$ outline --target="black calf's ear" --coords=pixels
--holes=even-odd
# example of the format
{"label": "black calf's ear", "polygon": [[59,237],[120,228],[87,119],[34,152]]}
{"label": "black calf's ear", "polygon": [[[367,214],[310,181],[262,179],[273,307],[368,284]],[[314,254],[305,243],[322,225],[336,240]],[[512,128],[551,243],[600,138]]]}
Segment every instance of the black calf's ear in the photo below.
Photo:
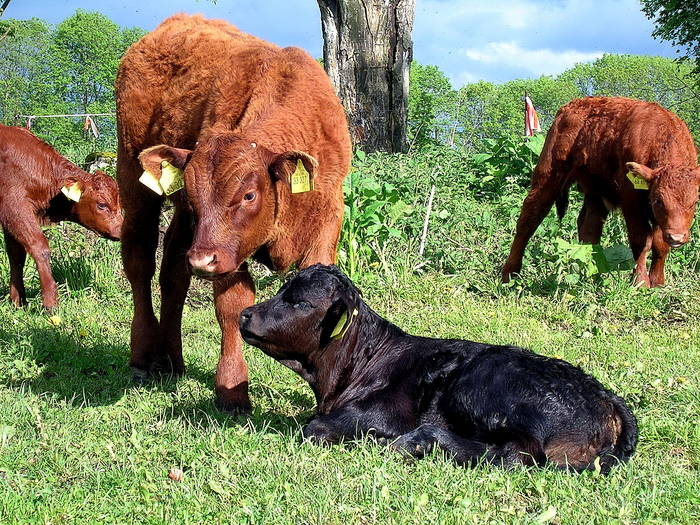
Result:
{"label": "black calf's ear", "polygon": [[321,324],[322,328],[321,333],[321,347],[325,346],[333,340],[342,339],[349,328],[358,312],[355,308],[350,308],[343,299],[337,299],[328,310]]}

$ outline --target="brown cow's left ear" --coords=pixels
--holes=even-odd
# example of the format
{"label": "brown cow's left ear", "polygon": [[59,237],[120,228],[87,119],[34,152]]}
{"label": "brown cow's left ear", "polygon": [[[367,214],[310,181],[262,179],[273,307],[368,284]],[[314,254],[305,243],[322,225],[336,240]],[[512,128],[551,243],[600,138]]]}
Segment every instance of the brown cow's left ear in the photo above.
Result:
{"label": "brown cow's left ear", "polygon": [[318,162],[315,158],[308,154],[300,151],[288,151],[275,157],[270,164],[268,170],[273,179],[287,182],[291,186],[294,193],[293,175],[297,175],[300,181],[304,179],[308,173],[309,188],[300,190],[305,191],[313,190],[313,182],[318,166]]}
{"label": "brown cow's left ear", "polygon": [[177,148],[162,144],[145,149],[139,154],[139,160],[144,170],[156,174],[160,174],[162,162],[166,161],[182,171],[191,158],[192,151],[187,149]]}
{"label": "brown cow's left ear", "polygon": [[655,171],[648,167],[634,162],[627,162],[626,166],[629,171],[639,176],[648,182],[651,182],[656,176]]}

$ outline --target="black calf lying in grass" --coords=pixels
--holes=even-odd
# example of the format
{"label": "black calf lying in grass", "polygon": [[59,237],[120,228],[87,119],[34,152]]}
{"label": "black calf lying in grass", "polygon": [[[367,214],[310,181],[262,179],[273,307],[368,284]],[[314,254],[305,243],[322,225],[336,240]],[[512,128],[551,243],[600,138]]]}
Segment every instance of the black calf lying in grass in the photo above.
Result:
{"label": "black calf lying in grass", "polygon": [[336,267],[315,265],[300,272],[269,300],[242,311],[240,328],[244,339],[302,376],[313,388],[318,403],[317,414],[304,429],[304,437],[320,442],[332,443],[370,433],[412,456],[421,457],[437,445],[461,465],[473,465],[481,460],[497,464],[554,465],[579,471],[598,468],[605,473],[616,463],[626,461],[634,453],[637,437],[636,420],[621,398],[604,388],[598,381],[567,362],[538,355],[521,348],[411,336],[379,316],[361,300],[359,290]]}

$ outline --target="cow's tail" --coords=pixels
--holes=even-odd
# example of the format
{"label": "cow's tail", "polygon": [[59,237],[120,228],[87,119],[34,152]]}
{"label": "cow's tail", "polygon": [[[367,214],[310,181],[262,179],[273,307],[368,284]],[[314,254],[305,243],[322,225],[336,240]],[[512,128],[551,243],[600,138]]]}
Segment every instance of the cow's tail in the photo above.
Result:
{"label": "cow's tail", "polygon": [[559,194],[556,199],[556,207],[558,219],[561,221],[563,218],[567,210],[569,202],[569,187],[564,187]]}
{"label": "cow's tail", "polygon": [[621,424],[620,432],[615,443],[599,452],[600,471],[605,474],[615,465],[626,462],[634,453],[636,447],[638,436],[638,431],[636,419],[622,398],[609,392],[609,399],[612,404]]}

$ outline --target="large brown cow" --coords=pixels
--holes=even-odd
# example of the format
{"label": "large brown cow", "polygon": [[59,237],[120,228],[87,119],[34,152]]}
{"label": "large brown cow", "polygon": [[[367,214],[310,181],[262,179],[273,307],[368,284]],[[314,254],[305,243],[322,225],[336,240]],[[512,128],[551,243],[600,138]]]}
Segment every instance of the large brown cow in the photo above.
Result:
{"label": "large brown cow", "polygon": [[[523,204],[510,254],[502,270],[502,280],[507,283],[512,274],[520,271],[524,251],[528,241],[556,201],[559,218],[563,217],[567,207],[569,186],[576,183],[584,195],[584,203],[578,218],[578,233],[581,242],[595,244],[600,242],[604,222],[612,209],[620,208],[626,222],[629,240],[636,264],[633,275],[634,283],[646,286],[664,285],[664,264],[669,250],[687,242],[696,206],[700,181],[697,152],[692,138],[685,123],[674,114],[654,103],[622,98],[589,97],[572,101],[560,109],[548,133],[541,156],[532,176],[531,189]],[[646,260],[650,248],[652,252],[651,270],[647,273]]]}
{"label": "large brown cow", "polygon": [[26,302],[23,274],[23,269],[27,252],[35,260],[40,280],[43,304],[46,309],[54,309],[58,304],[57,288],[51,272],[49,245],[40,227],[66,220],[78,223],[104,237],[114,240],[119,240],[122,221],[117,186],[112,178],[101,172],[87,173],[57,153],[53,148],[36,137],[26,129],[0,125],[0,219],[10,264],[10,298],[18,307]]}
{"label": "large brown cow", "polygon": [[[278,47],[241,32],[224,21],[207,20],[199,16],[175,15],[131,47],[121,62],[117,82],[118,126],[118,178],[125,215],[122,248],[124,267],[133,290],[134,312],[131,333],[131,365],[138,380],[153,372],[183,373],[181,330],[182,309],[192,272],[213,281],[216,315],[222,330],[221,354],[215,378],[217,406],[232,411],[249,408],[247,369],[238,332],[240,311],[254,302],[254,286],[245,261],[251,257],[280,272],[296,263],[301,267],[334,261],[343,212],[342,181],[349,169],[351,149],[345,114],[322,67],[301,49]],[[154,274],[159,214],[164,198],[138,182],[143,169],[159,177],[164,160],[184,171],[185,192],[174,192],[175,214],[166,234],[160,281],[162,298],[160,321],[155,318],[151,296],[151,280]],[[291,174],[312,178],[313,191],[292,192]]]}

